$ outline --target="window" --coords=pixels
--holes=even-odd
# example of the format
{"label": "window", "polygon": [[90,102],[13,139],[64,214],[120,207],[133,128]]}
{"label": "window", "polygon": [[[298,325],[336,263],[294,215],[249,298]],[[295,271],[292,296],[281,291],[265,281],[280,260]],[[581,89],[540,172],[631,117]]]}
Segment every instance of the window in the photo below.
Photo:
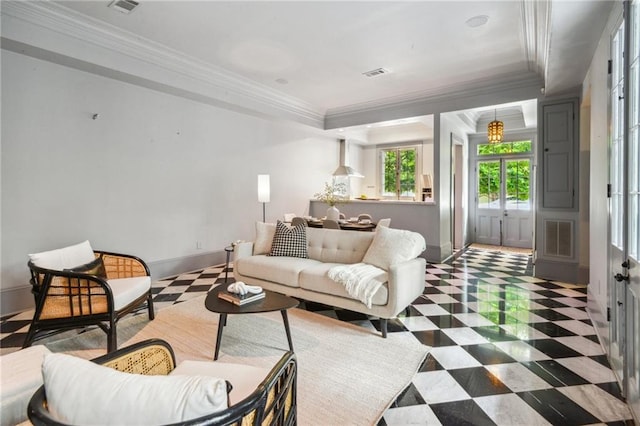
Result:
{"label": "window", "polygon": [[624,238],[623,221],[624,204],[624,152],[623,148],[624,126],[623,108],[624,90],[623,56],[624,40],[624,26],[621,26],[614,36],[612,46],[612,78],[611,99],[612,119],[610,179],[611,187],[611,244],[623,251]]}
{"label": "window", "polygon": [[400,199],[415,199],[416,194],[417,158],[417,151],[415,147],[404,147],[400,148],[384,149],[380,150],[381,162],[381,179],[382,197]]}
{"label": "window", "polygon": [[514,142],[507,142],[496,144],[479,144],[477,148],[478,156],[493,155],[510,154],[531,153],[532,147],[531,141],[516,141]]}
{"label": "window", "polygon": [[629,159],[628,165],[629,177],[628,199],[629,207],[628,230],[629,240],[629,255],[636,260],[640,260],[640,174],[638,170],[640,166],[640,98],[638,94],[640,90],[640,24],[640,4],[636,1],[631,4],[630,21],[631,19],[630,55],[629,96],[629,121],[628,125],[629,139],[629,147],[628,151]]}

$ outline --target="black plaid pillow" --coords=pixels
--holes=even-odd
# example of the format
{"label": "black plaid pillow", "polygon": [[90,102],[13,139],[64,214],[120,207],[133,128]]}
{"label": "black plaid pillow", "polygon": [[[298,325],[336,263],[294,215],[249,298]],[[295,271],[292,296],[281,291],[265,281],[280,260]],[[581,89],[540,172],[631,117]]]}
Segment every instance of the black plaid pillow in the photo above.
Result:
{"label": "black plaid pillow", "polygon": [[308,258],[306,228],[304,225],[300,225],[290,228],[278,219],[269,256],[282,256],[304,258]]}

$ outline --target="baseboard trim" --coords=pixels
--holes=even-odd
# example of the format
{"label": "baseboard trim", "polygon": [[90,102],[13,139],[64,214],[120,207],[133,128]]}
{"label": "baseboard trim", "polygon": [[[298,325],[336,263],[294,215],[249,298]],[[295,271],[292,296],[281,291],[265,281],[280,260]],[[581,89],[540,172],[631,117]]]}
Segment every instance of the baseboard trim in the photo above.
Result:
{"label": "baseboard trim", "polygon": [[535,262],[534,271],[534,277],[550,280],[561,281],[569,283],[579,283],[579,267],[578,263],[572,262],[565,262],[553,261],[545,259],[537,258]]}
{"label": "baseboard trim", "polygon": [[5,289],[0,290],[0,312],[3,317],[7,315],[15,314],[35,307],[34,300],[31,290],[31,285],[22,286]]}
{"label": "baseboard trim", "polygon": [[221,251],[209,252],[196,255],[162,260],[153,262],[147,262],[153,280],[163,279],[185,273],[198,270],[215,265],[224,264],[226,261],[226,252],[222,249]]}
{"label": "baseboard trim", "polygon": [[451,243],[449,242],[439,246],[433,245],[427,245],[423,256],[428,262],[433,263],[442,263],[452,255]]}

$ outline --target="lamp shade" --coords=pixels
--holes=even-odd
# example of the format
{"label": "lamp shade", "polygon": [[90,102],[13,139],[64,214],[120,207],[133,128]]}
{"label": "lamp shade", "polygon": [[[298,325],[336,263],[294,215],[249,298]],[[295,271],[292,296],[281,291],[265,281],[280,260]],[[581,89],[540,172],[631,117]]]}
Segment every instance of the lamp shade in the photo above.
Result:
{"label": "lamp shade", "polygon": [[270,175],[258,175],[258,201],[264,203],[270,202]]}
{"label": "lamp shade", "polygon": [[488,143],[498,143],[502,142],[504,134],[504,123],[497,120],[497,111],[494,116],[494,121],[489,122],[487,129]]}

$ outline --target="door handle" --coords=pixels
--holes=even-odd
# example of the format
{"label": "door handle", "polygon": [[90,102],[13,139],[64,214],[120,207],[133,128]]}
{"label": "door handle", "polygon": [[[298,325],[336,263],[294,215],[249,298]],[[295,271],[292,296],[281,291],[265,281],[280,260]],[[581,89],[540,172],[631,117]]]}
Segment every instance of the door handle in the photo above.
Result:
{"label": "door handle", "polygon": [[614,279],[618,282],[629,281],[629,276],[627,275],[623,275],[619,273],[618,273],[614,275]]}

